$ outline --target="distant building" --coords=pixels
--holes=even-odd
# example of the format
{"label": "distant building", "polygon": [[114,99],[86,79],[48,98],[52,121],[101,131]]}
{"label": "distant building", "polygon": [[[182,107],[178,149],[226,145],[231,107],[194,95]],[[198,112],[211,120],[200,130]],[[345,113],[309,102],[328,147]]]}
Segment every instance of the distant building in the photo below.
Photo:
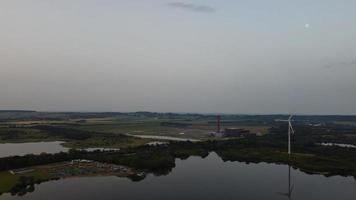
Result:
{"label": "distant building", "polygon": [[18,174],[20,174],[32,172],[35,170],[33,169],[24,168],[22,169],[16,169],[8,171],[13,175]]}
{"label": "distant building", "polygon": [[92,163],[95,161],[83,159],[74,159],[76,160],[72,160],[71,163],[71,164],[80,163]]}
{"label": "distant building", "polygon": [[151,142],[145,144],[148,146],[166,146],[170,143],[168,142],[162,142],[158,141],[155,141]]}
{"label": "distant building", "polygon": [[248,130],[240,128],[225,128],[225,130],[223,134],[224,137],[237,137],[246,136],[251,134],[250,131],[251,130]]}

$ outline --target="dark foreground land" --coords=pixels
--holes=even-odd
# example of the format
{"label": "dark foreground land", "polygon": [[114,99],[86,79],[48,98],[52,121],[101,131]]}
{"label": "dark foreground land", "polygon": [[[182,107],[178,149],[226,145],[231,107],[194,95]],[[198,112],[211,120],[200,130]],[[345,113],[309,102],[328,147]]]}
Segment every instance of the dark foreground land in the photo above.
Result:
{"label": "dark foreground land", "polygon": [[[56,114],[56,119],[52,118],[52,114],[41,114],[43,118],[34,117],[35,113],[25,113],[21,120],[18,114],[3,120],[0,135],[1,141],[6,142],[40,141],[65,140],[70,145],[104,147],[102,146],[121,147],[120,151],[97,151],[91,152],[72,150],[65,153],[18,156],[0,158],[0,193],[9,192],[20,195],[32,190],[35,184],[49,180],[63,178],[59,173],[49,173],[50,166],[79,159],[83,159],[115,166],[125,166],[130,173],[119,173],[115,175],[128,177],[134,181],[139,181],[145,177],[140,172],[162,175],[168,174],[175,166],[175,158],[185,159],[191,156],[198,156],[205,157],[211,152],[215,152],[225,161],[237,161],[249,163],[257,163],[262,162],[282,164],[288,164],[305,172],[310,173],[322,174],[326,176],[339,175],[356,177],[356,148],[351,147],[331,146],[323,146],[322,143],[331,143],[356,145],[356,117],[350,116],[296,116],[294,121],[296,133],[292,139],[292,156],[287,155],[287,125],[274,119],[284,119],[288,116],[243,116],[237,115],[223,116],[223,125],[227,127],[257,127],[259,131],[267,131],[259,136],[254,136],[230,139],[211,137],[208,133],[214,129],[215,115],[176,114],[142,113],[91,113],[87,114],[77,113],[64,113]],[[174,142],[152,146],[146,145],[147,140],[131,137],[124,134],[128,129],[131,133],[141,130],[140,134],[161,134],[169,136],[183,131],[188,132],[188,136],[201,139],[201,142]],[[7,171],[20,168],[36,169],[28,173],[13,175],[9,175]],[[79,175],[112,174],[112,172],[104,172],[89,166],[90,173],[80,172]],[[79,174],[73,173],[74,177]]]}

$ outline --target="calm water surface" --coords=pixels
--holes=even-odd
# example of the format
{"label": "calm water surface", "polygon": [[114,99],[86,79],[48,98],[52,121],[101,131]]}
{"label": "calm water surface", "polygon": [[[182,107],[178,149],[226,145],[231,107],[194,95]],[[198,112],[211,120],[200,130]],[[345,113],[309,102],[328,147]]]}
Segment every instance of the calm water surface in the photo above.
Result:
{"label": "calm water surface", "polygon": [[[14,156],[22,156],[28,154],[54,153],[65,152],[66,152],[70,149],[65,147],[64,147],[60,144],[65,143],[61,141],[56,141],[52,142],[46,142],[24,143],[8,143],[0,144],[0,159],[1,157]],[[103,151],[118,151],[121,149],[115,148],[79,148],[78,150],[94,151],[98,150]]]}
{"label": "calm water surface", "polygon": [[211,153],[207,158],[191,157],[186,160],[177,160],[176,166],[168,176],[155,176],[151,174],[138,183],[125,178],[111,177],[77,178],[48,182],[37,185],[35,191],[22,197],[14,197],[7,194],[0,197],[0,199],[11,200],[65,200],[115,200],[119,199],[132,200],[162,199],[167,200],[192,200],[200,199],[215,200],[219,199],[226,200],[234,199],[251,200],[279,200],[288,199],[289,184],[294,187],[290,199],[301,200],[355,200],[356,194],[356,186],[354,178],[336,176],[328,178],[320,175],[309,175],[297,170],[291,169],[291,177],[289,180],[288,171],[289,167],[285,165],[265,164],[248,164],[237,162],[223,162],[215,153]]}
{"label": "calm water surface", "polygon": [[0,157],[14,156],[16,155],[20,156],[28,154],[39,154],[44,152],[49,153],[57,153],[62,151],[65,152],[69,149],[62,146],[61,145],[62,141],[57,141],[53,142],[45,142],[25,143],[8,143],[0,144]]}

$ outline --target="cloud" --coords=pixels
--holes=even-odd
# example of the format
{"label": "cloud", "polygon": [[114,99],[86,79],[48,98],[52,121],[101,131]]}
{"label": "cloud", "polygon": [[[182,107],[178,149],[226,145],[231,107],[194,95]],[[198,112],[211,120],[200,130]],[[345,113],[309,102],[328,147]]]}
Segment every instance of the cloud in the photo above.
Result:
{"label": "cloud", "polygon": [[216,9],[210,6],[202,5],[193,4],[189,3],[178,2],[174,2],[172,3],[168,3],[168,7],[169,6],[173,7],[190,11],[197,12],[211,13],[216,11]]}
{"label": "cloud", "polygon": [[356,67],[356,60],[352,60],[354,61],[341,62],[330,64],[324,66],[323,68],[327,69],[338,68],[347,68]]}

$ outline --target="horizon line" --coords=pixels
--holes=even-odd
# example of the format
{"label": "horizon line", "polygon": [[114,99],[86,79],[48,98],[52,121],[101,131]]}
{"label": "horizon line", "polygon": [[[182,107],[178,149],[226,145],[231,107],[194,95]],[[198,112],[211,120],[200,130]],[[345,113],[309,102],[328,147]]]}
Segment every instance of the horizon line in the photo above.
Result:
{"label": "horizon line", "polygon": [[167,112],[159,111],[161,112],[153,111],[147,111],[143,110],[133,111],[93,111],[85,110],[87,111],[64,110],[60,111],[50,110],[37,110],[17,109],[3,109],[5,110],[0,109],[0,112],[28,112],[49,113],[137,113],[144,112],[162,114],[189,114],[210,115],[256,115],[260,116],[273,115],[285,115],[287,116],[292,114],[295,116],[356,116],[356,114],[315,114],[295,113],[237,113],[217,112]]}

